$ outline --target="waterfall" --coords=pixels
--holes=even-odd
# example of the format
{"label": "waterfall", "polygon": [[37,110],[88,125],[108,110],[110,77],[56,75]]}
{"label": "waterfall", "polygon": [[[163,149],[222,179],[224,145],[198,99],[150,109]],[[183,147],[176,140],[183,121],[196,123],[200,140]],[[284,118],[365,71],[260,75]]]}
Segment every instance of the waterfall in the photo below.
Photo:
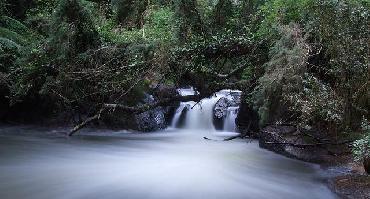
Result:
{"label": "waterfall", "polygon": [[[176,111],[171,126],[174,128],[181,126],[178,124],[183,123],[182,128],[187,129],[200,129],[204,130],[215,131],[215,128],[213,122],[213,110],[217,102],[223,97],[227,98],[232,100],[231,92],[237,92],[239,91],[223,90],[216,93],[209,98],[202,99],[200,102],[196,102],[192,101],[188,102],[181,102],[179,107]],[[238,107],[228,107],[227,113],[224,119],[224,130],[227,131],[234,132],[236,128],[235,121],[237,115]],[[181,96],[194,95],[196,92],[191,88],[186,89],[177,89]]]}
{"label": "waterfall", "polygon": [[236,122],[235,124],[236,119],[239,109],[239,107],[229,107],[227,111],[227,113],[226,117],[224,121],[224,131],[228,131],[232,132],[236,131]]}

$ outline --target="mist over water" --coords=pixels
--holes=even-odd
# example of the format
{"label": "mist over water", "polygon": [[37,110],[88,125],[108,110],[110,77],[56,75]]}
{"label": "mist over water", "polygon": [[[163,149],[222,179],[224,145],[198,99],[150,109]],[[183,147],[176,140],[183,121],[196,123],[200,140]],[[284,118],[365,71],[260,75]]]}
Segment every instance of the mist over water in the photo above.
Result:
{"label": "mist over water", "polygon": [[[69,139],[48,129],[32,127],[0,127],[0,199],[7,199],[189,199],[285,199],[289,198],[328,199],[335,197],[324,184],[324,178],[318,166],[286,158],[268,151],[259,148],[256,141],[234,140],[229,142],[217,141],[236,134],[232,132],[219,132],[214,130],[211,117],[212,107],[223,94],[208,99],[204,99],[199,107],[193,103],[194,108],[188,112],[184,129],[170,128],[161,132],[147,134],[124,131],[110,131],[86,129],[78,135]],[[227,131],[233,131],[235,125],[236,109],[231,109],[225,122]],[[204,137],[212,138],[214,141],[202,139]],[[190,104],[182,104],[179,109]]]}

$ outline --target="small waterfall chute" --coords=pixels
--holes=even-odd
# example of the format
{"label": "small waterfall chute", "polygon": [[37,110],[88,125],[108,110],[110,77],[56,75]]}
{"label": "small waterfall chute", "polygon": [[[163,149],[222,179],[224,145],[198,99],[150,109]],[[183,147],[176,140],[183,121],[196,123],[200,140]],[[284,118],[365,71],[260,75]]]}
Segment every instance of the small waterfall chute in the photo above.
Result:
{"label": "small waterfall chute", "polygon": [[[213,122],[213,110],[216,104],[221,98],[225,97],[231,100],[233,100],[231,93],[240,92],[240,91],[223,90],[216,93],[209,98],[205,98],[198,102],[191,101],[189,102],[181,102],[179,107],[176,111],[171,126],[175,128],[179,127],[179,123],[183,122],[184,123],[181,127],[185,129],[200,129],[204,130],[215,131],[215,128]],[[235,132],[236,128],[235,121],[237,115],[238,107],[229,107],[227,111],[226,117],[224,119],[224,130],[226,131]],[[188,88],[186,89],[178,89],[179,94],[183,96],[192,95],[196,94],[193,88]],[[181,121],[182,118],[185,121]],[[185,116],[182,114],[186,114]]]}
{"label": "small waterfall chute", "polygon": [[239,107],[229,107],[227,111],[227,114],[225,119],[224,120],[224,131],[236,132],[236,120],[239,109]]}

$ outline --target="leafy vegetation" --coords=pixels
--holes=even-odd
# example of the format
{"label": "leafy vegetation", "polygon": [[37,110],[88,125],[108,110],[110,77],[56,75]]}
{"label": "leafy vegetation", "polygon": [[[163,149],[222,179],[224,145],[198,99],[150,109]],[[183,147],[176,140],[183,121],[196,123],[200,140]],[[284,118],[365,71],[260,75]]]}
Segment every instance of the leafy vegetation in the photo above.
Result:
{"label": "leafy vegetation", "polygon": [[362,118],[369,120],[369,30],[370,2],[365,0],[338,1],[334,0],[194,0],[150,1],[128,0],[58,0],[53,1],[33,0],[28,3],[18,0],[0,2],[0,80],[1,100],[8,107],[16,107],[29,101],[44,103],[52,104],[54,113],[66,110],[91,114],[98,111],[102,104],[113,103],[133,106],[140,97],[158,84],[168,83],[175,86],[192,85],[205,96],[221,88],[237,88],[247,93],[245,101],[250,103],[259,114],[261,125],[289,123],[305,128],[326,132],[336,138],[352,137],[348,134],[364,134],[364,139],[355,143],[355,154],[367,154],[363,149],[369,137],[361,127]]}

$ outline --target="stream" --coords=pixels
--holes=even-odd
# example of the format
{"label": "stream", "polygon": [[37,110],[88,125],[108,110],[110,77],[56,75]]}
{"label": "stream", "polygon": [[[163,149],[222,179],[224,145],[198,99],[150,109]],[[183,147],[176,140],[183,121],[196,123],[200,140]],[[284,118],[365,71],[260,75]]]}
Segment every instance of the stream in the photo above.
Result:
{"label": "stream", "polygon": [[[318,165],[311,164],[287,158],[259,148],[257,141],[235,140],[228,142],[216,141],[236,134],[233,129],[235,124],[225,124],[225,131],[216,131],[212,126],[210,116],[211,108],[220,96],[214,97],[209,99],[205,99],[198,108],[196,104],[189,102],[193,107],[186,116],[185,126],[181,129],[173,127],[154,133],[143,133],[124,131],[85,129],[73,138],[67,138],[58,132],[66,129],[52,129],[29,126],[6,126],[0,127],[0,199],[142,199],[255,199],[272,198],[276,199],[299,198],[313,199],[318,198],[328,199],[337,197],[325,186],[325,175]],[[234,122],[234,114],[227,121]],[[204,140],[205,136],[214,140]],[[186,107],[184,103],[180,108]],[[235,113],[233,108],[230,112]]]}

